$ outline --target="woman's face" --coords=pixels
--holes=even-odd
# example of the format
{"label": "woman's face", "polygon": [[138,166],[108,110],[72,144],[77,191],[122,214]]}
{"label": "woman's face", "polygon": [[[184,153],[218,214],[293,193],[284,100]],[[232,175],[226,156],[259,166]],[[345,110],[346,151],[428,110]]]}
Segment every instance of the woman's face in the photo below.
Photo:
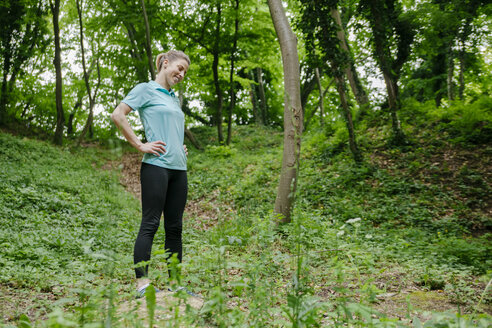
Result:
{"label": "woman's face", "polygon": [[189,67],[188,62],[184,59],[179,58],[171,62],[167,60],[164,60],[162,68],[159,74],[164,74],[164,79],[166,84],[171,88],[176,84],[182,81]]}

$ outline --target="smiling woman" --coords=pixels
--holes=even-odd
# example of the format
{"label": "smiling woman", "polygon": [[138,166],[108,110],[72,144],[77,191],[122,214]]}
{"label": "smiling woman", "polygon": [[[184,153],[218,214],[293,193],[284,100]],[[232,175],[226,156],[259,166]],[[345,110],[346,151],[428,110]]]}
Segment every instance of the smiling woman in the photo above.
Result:
{"label": "smiling woman", "polygon": [[[134,246],[134,262],[137,266],[135,270],[137,281],[137,297],[143,296],[150,282],[148,278],[148,265],[138,266],[140,262],[149,263],[154,236],[158,229],[162,213],[164,213],[165,241],[165,248],[170,256],[175,253],[180,262],[182,258],[182,217],[187,197],[187,151],[183,144],[184,138],[184,117],[179,100],[175,95],[172,89],[174,85],[182,81],[190,65],[190,61],[187,55],[180,51],[172,50],[157,56],[156,60],[157,74],[156,79],[147,83],[141,83],[134,87],[113,112],[112,118],[125,137],[135,148],[144,153],[140,173],[142,196],[142,220],[139,232]],[[126,117],[132,111],[138,111],[144,129],[147,142],[143,144],[135,134]]]}

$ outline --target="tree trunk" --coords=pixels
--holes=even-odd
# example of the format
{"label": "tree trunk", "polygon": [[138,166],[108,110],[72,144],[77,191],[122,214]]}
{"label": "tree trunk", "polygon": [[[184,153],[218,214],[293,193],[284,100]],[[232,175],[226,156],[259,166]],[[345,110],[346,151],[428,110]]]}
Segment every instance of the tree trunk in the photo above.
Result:
{"label": "tree trunk", "polygon": [[82,94],[81,92],[77,100],[77,101],[74,106],[73,111],[70,113],[67,125],[67,135],[71,136],[73,133],[73,122],[77,109],[81,107],[82,105]]}
{"label": "tree trunk", "polygon": [[69,115],[68,121],[67,124],[67,135],[70,137],[72,137],[73,131],[73,121],[75,116],[75,112],[71,112]]}
{"label": "tree trunk", "polygon": [[236,97],[234,85],[234,78],[233,80],[234,73],[235,53],[237,49],[237,42],[239,26],[239,0],[235,0],[235,28],[233,40],[233,46],[231,50],[230,63],[231,61],[230,72],[230,98],[228,118],[228,126],[227,139],[226,144],[230,146],[232,131],[232,113],[235,106]]}
{"label": "tree trunk", "polygon": [[0,125],[6,123],[7,113],[8,94],[7,81],[7,77],[10,71],[9,64],[10,61],[6,53],[4,59],[3,78],[2,82],[0,100]]}
{"label": "tree trunk", "polygon": [[143,54],[140,52],[142,47],[139,47],[138,42],[135,36],[136,30],[133,24],[123,21],[124,24],[127,30],[127,34],[130,45],[129,51],[134,63],[137,77],[140,82],[147,82],[148,78],[148,71],[144,70],[145,66],[144,61],[142,58]]}
{"label": "tree trunk", "polygon": [[223,120],[222,116],[223,98],[222,91],[220,85],[218,71],[219,57],[220,35],[221,11],[221,6],[219,1],[217,4],[217,13],[218,13],[216,25],[215,38],[216,36],[213,57],[213,62],[212,66],[214,81],[215,88],[217,97],[217,101],[216,122],[218,130],[218,137],[219,143],[222,143],[224,139],[223,136],[222,122]]}
{"label": "tree trunk", "polygon": [[89,105],[89,114],[88,118],[79,138],[79,144],[81,143],[88,131],[89,131],[91,139],[93,136],[93,120],[94,112],[95,100],[97,96],[99,88],[101,82],[100,69],[99,62],[97,62],[97,66],[98,80],[94,93],[91,97],[90,94],[90,87],[88,90],[90,102]]}
{"label": "tree trunk", "polygon": [[450,42],[448,46],[447,65],[448,66],[447,71],[447,87],[448,99],[451,101],[455,100],[454,99],[454,85],[453,81],[454,69],[454,56],[452,48],[452,43]]}
{"label": "tree trunk", "polygon": [[53,19],[53,24],[55,40],[55,54],[54,63],[56,74],[56,105],[57,117],[56,128],[54,136],[54,143],[58,145],[63,145],[63,133],[65,120],[62,102],[62,83],[61,60],[60,33],[59,24],[59,20],[60,0],[54,0],[54,3],[50,0],[50,5],[52,13]]}
{"label": "tree trunk", "polygon": [[346,39],[345,31],[344,30],[341,19],[340,14],[337,8],[331,8],[331,16],[335,21],[338,27],[337,34],[338,40],[339,38],[341,48],[345,51],[350,58],[348,65],[346,66],[344,70],[348,80],[353,93],[357,102],[361,108],[365,107],[369,102],[368,97],[363,88],[358,77],[351,55]]}
{"label": "tree trunk", "polygon": [[323,119],[324,113],[324,109],[323,100],[324,94],[322,88],[319,70],[319,68],[316,68],[315,71],[316,81],[318,86],[319,94],[319,104],[318,106],[320,110],[320,126],[323,127],[324,125],[324,117]]}
{"label": "tree trunk", "polygon": [[96,62],[97,68],[98,78],[98,82],[93,96],[92,93],[89,81],[89,74],[87,70],[85,56],[85,51],[83,41],[84,37],[83,36],[82,8],[81,0],[76,0],[76,4],[78,13],[79,23],[80,38],[81,52],[83,71],[84,79],[87,92],[89,99],[89,114],[85,125],[79,137],[78,142],[80,144],[89,130],[93,136],[92,128],[93,120],[93,109],[95,105],[95,99],[97,95],[100,83],[100,69],[99,62]]}
{"label": "tree trunk", "polygon": [[[319,106],[319,102],[318,104],[309,116],[305,119],[305,123],[303,127],[305,132],[307,129]],[[324,99],[325,96],[327,92],[331,86],[334,81],[334,79],[332,79],[329,84],[322,93],[322,95],[320,99]]]}
{"label": "tree trunk", "polygon": [[153,61],[151,42],[150,32],[150,28],[147,14],[145,4],[145,0],[141,0],[141,3],[146,33],[146,45],[145,49],[147,54],[148,62],[152,80],[155,80],[155,71]]}
{"label": "tree trunk", "polygon": [[397,112],[399,109],[398,80],[398,76],[395,68],[392,67],[391,60],[391,55],[388,49],[388,53],[385,52],[385,34],[386,26],[384,26],[381,17],[381,13],[375,8],[376,0],[371,3],[371,11],[373,20],[372,33],[373,31],[375,50],[375,56],[383,75],[388,95],[389,110],[392,123],[393,137],[393,142],[396,144],[405,144],[406,140],[405,136],[401,128],[400,122],[398,118]]}
{"label": "tree trunk", "polygon": [[257,75],[258,86],[259,96],[259,105],[260,113],[263,124],[267,124],[267,113],[266,98],[264,89],[264,85],[262,75],[262,69],[261,67],[257,67],[256,71]]}
{"label": "tree trunk", "polygon": [[458,96],[460,100],[463,100],[465,87],[464,76],[465,63],[464,60],[465,51],[465,47],[464,43],[462,43],[462,47],[459,52],[459,69],[460,67],[459,74],[459,81]]}
{"label": "tree trunk", "polygon": [[[250,85],[250,97],[252,105],[254,120],[255,118],[255,123],[260,126],[260,125],[264,125],[263,124],[259,110],[257,95],[256,90],[256,86],[253,82]],[[256,83],[255,76],[255,75],[253,71],[251,71],[251,79],[255,81]]]}
{"label": "tree trunk", "polygon": [[196,139],[193,133],[189,129],[185,128],[185,135],[190,141],[193,145],[193,146],[199,150],[203,150],[203,148]]}
{"label": "tree trunk", "polygon": [[[303,109],[303,113],[305,114],[305,108],[310,95],[317,85],[315,74],[312,74],[312,70],[308,69],[306,72],[306,80],[301,85],[301,105]],[[323,73],[318,67],[319,72],[320,70],[320,75],[324,74]]]}
{"label": "tree trunk", "polygon": [[342,112],[345,119],[347,128],[349,135],[349,147],[352,153],[354,160],[358,163],[362,162],[362,157],[357,145],[356,140],[354,127],[350,107],[349,107],[345,89],[345,82],[342,76],[336,76],[337,74],[335,73],[335,79],[337,90],[339,94],[341,103]]}
{"label": "tree trunk", "polygon": [[392,77],[390,72],[383,68],[383,75],[388,94],[388,101],[390,113],[392,124],[392,128],[395,142],[398,144],[403,144],[405,141],[405,137],[401,128],[400,122],[397,115],[397,110],[399,109],[398,90],[397,82]]}
{"label": "tree trunk", "polygon": [[[199,150],[203,150],[203,148],[196,139],[194,135],[185,125],[185,127],[184,131],[185,135],[190,141],[193,145],[193,146]],[[189,110],[187,107],[187,102],[184,97],[181,84],[178,85],[179,93],[178,98],[182,109],[184,113],[185,112],[185,108]]]}
{"label": "tree trunk", "polygon": [[285,89],[284,102],[284,144],[282,164],[282,168],[277,195],[275,203],[274,213],[280,217],[282,223],[287,223],[291,221],[291,215],[294,203],[300,160],[300,152],[303,118],[300,95],[300,69],[297,48],[297,39],[290,26],[286,15],[283,8],[281,0],[268,0],[269,8],[281,49],[284,75],[284,85]]}

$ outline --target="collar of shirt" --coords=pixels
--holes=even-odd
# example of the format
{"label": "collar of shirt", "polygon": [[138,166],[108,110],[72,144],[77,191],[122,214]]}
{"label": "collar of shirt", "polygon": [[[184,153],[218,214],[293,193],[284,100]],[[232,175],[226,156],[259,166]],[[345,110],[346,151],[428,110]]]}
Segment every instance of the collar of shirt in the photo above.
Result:
{"label": "collar of shirt", "polygon": [[173,90],[172,89],[168,90],[163,87],[158,83],[154,81],[149,81],[149,84],[156,89],[170,96],[175,97],[175,94]]}

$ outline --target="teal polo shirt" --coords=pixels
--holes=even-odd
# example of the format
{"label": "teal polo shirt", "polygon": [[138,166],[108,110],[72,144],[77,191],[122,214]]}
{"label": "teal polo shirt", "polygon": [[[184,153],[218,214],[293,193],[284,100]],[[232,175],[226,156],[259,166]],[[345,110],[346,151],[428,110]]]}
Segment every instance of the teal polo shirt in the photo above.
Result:
{"label": "teal polo shirt", "polygon": [[187,170],[187,158],[183,147],[184,141],[184,114],[181,109],[179,101],[172,90],[168,91],[155,81],[150,81],[147,83],[141,83],[134,87],[122,101],[129,106],[135,111],[138,111],[144,130],[147,142],[162,141],[166,143],[166,152],[159,156],[147,153],[144,154],[142,161],[146,163],[170,169],[179,170]]}

